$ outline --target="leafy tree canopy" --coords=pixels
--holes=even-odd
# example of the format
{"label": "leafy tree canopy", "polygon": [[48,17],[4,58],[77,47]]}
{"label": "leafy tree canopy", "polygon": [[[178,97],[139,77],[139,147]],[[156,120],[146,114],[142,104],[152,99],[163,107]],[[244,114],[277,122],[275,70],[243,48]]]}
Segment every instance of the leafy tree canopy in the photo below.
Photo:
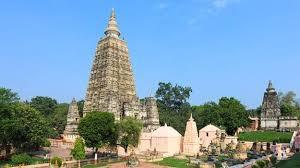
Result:
{"label": "leafy tree canopy", "polygon": [[56,100],[49,97],[39,96],[35,96],[37,97],[32,98],[30,102],[30,106],[41,112],[44,116],[48,116],[53,113],[54,110],[57,104],[58,104]]}
{"label": "leafy tree canopy", "polygon": [[63,133],[64,130],[66,125],[67,120],[67,116],[68,112],[69,104],[65,103],[61,103],[57,105],[56,106],[51,114],[47,117],[52,129],[53,129],[52,137],[54,138],[58,136]]}
{"label": "leafy tree canopy", "polygon": [[279,92],[279,98],[281,113],[284,116],[298,116],[296,117],[300,118],[300,106],[299,101],[297,101],[296,97],[296,93],[292,91],[288,91],[287,93]]}
{"label": "leafy tree canopy", "polygon": [[166,83],[160,82],[156,94],[157,101],[159,114],[160,124],[162,125],[165,123],[173,127],[177,130],[182,134],[184,134],[185,128],[185,124],[189,116],[191,110],[190,105],[188,102],[189,97],[192,90],[190,87],[185,87],[177,85],[174,86],[170,83]]}
{"label": "leafy tree canopy", "polygon": [[182,105],[187,103],[188,104],[187,100],[188,100],[192,91],[191,87],[185,87],[177,85],[177,83],[174,87],[170,82],[168,83],[159,82],[159,86],[156,92],[156,96],[155,97],[159,100],[166,106],[169,108],[172,108],[177,111],[178,110],[179,110]]}
{"label": "leafy tree canopy", "polygon": [[77,138],[75,142],[74,147],[71,151],[71,155],[77,160],[81,160],[85,158],[85,146],[84,142],[82,138]]}
{"label": "leafy tree canopy", "polygon": [[6,101],[1,101],[0,110],[0,146],[2,149],[6,149],[7,153],[6,154],[10,153],[11,147],[13,147],[17,150],[21,151],[26,150],[30,150],[35,149],[41,146],[46,142],[49,132],[49,127],[46,122],[42,115],[36,110],[25,104],[18,101],[19,99],[17,94],[8,89],[1,88],[0,99]]}
{"label": "leafy tree canopy", "polygon": [[193,115],[197,124],[197,126],[199,129],[209,124],[212,124],[217,126],[221,126],[226,128],[226,132],[231,135],[234,135],[238,127],[244,127],[249,125],[249,121],[248,119],[249,113],[246,111],[245,106],[240,103],[237,99],[233,98],[222,97],[219,101],[218,103],[212,102],[205,103],[204,105],[198,106],[194,106],[192,107]]}
{"label": "leafy tree canopy", "polygon": [[143,125],[141,122],[133,118],[127,117],[129,118],[126,118],[121,121],[120,122],[118,126],[119,137],[120,145],[121,146],[125,149],[125,152],[127,152],[128,146],[131,145],[135,147],[137,147],[141,133],[141,132]]}
{"label": "leafy tree canopy", "polygon": [[84,103],[86,101],[83,100],[81,100],[77,102],[78,107],[79,111],[80,118],[81,117],[83,117],[83,113]]}
{"label": "leafy tree canopy", "polygon": [[89,112],[85,117],[81,119],[79,124],[78,129],[80,135],[85,141],[86,146],[89,147],[95,148],[97,152],[97,150],[104,145],[109,145],[116,144],[117,138],[117,131],[114,116],[112,113],[104,112]]}
{"label": "leafy tree canopy", "polygon": [[19,97],[17,93],[13,92],[9,89],[4,88],[0,87],[0,105],[8,104],[12,103],[17,102],[19,101]]}

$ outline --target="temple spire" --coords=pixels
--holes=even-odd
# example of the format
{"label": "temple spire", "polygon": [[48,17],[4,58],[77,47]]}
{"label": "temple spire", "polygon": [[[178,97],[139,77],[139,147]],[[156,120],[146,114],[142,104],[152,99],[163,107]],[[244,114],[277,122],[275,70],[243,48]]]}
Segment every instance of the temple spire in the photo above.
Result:
{"label": "temple spire", "polygon": [[269,80],[267,91],[269,91],[276,90],[274,88],[271,80]]}
{"label": "temple spire", "polygon": [[191,113],[189,121],[194,121],[192,114],[193,113]]}
{"label": "temple spire", "polygon": [[118,24],[117,24],[115,12],[114,8],[113,7],[111,13],[110,18],[108,24],[108,25],[105,31],[105,35],[109,36],[110,35],[119,37],[120,36],[120,32],[118,28]]}

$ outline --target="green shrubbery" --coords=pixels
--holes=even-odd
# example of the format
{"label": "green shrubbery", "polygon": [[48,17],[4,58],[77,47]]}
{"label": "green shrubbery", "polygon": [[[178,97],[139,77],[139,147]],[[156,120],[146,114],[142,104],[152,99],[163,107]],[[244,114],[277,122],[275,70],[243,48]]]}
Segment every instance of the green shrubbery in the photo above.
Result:
{"label": "green shrubbery", "polygon": [[53,165],[60,167],[62,166],[62,159],[59,157],[53,157],[50,162],[52,166]]}
{"label": "green shrubbery", "polygon": [[277,158],[275,156],[271,156],[270,159],[272,165],[275,165],[277,161]]}
{"label": "green shrubbery", "polygon": [[[29,165],[42,163],[46,163],[47,161],[47,160],[42,158],[32,157],[29,155],[25,153],[20,153],[22,154],[16,154],[11,157],[10,161],[6,162],[7,163],[13,166],[24,165]],[[1,168],[1,164],[0,162],[0,166]],[[4,162],[3,165],[5,164]]]}
{"label": "green shrubbery", "polygon": [[292,135],[292,133],[290,132],[282,132],[268,131],[262,132],[264,131],[258,131],[254,132],[246,132],[240,133],[239,138],[239,140],[244,141],[261,142],[272,142],[285,143],[289,143],[291,139]]}
{"label": "green shrubbery", "polygon": [[266,166],[265,162],[262,160],[257,161],[256,163],[259,167],[260,168],[265,168]]}
{"label": "green shrubbery", "polygon": [[22,153],[24,154],[17,154],[12,156],[11,159],[11,164],[14,165],[21,165],[25,164],[23,165],[28,165],[32,164],[33,160],[28,154]]}

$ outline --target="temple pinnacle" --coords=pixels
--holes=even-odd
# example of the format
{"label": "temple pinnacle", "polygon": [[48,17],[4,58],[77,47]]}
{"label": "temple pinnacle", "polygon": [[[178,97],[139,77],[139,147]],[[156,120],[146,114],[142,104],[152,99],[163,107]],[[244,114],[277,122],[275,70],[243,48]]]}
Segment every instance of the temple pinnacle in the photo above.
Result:
{"label": "temple pinnacle", "polygon": [[191,113],[189,121],[194,121],[192,114],[193,113]]}
{"label": "temple pinnacle", "polygon": [[111,13],[110,18],[108,24],[108,25],[105,31],[105,35],[109,36],[110,35],[118,37],[120,36],[120,32],[118,28],[118,25],[116,21],[116,17],[114,8],[113,7]]}
{"label": "temple pinnacle", "polygon": [[271,80],[269,80],[267,91],[274,90],[274,88]]}

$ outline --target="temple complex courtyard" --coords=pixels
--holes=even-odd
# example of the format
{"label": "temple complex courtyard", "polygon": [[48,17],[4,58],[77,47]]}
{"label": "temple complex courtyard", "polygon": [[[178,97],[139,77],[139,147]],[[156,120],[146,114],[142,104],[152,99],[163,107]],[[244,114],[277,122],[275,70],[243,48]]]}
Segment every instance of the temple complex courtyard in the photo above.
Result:
{"label": "temple complex courtyard", "polygon": [[45,0],[41,2],[15,0],[0,2],[0,54],[1,58],[0,103],[0,168],[300,168],[300,82],[299,78],[300,46],[300,1],[292,1],[226,0],[197,0],[175,1],[170,0],[128,1],[113,0],[109,1],[61,1]]}

